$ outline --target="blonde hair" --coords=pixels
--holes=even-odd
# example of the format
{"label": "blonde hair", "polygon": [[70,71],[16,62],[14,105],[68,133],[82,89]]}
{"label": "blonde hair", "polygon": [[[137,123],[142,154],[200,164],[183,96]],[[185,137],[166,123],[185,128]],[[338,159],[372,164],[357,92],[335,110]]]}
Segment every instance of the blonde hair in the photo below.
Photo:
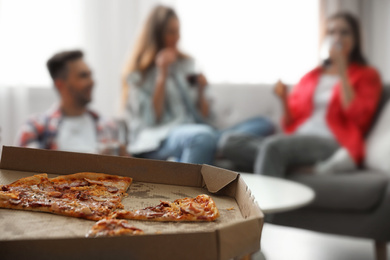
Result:
{"label": "blonde hair", "polygon": [[[161,5],[157,5],[149,15],[144,25],[132,51],[130,56],[125,65],[122,71],[122,88],[123,108],[125,104],[128,96],[129,87],[127,80],[129,74],[135,71],[139,71],[143,77],[148,69],[149,69],[154,65],[155,57],[160,50],[164,48],[164,34],[169,21],[172,18],[177,18],[175,11],[171,8]],[[186,58],[187,56],[179,51],[178,58]]]}

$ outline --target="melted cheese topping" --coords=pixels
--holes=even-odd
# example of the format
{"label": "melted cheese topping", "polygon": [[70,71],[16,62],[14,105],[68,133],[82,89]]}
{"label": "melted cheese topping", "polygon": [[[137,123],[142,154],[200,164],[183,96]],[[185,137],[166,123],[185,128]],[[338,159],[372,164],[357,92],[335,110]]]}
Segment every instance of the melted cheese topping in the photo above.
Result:
{"label": "melted cheese topping", "polygon": [[161,221],[213,221],[219,217],[219,212],[212,198],[207,195],[203,194],[198,196],[195,198],[190,198],[178,199],[173,202],[162,201],[159,205],[152,207],[148,207],[141,210],[129,211],[117,211],[115,216],[119,218],[132,219],[152,220]]}
{"label": "melted cheese topping", "polygon": [[98,220],[111,214],[114,210],[123,208],[121,200],[126,191],[118,189],[112,179],[106,184],[102,178],[98,181],[92,181],[88,179],[60,180],[54,178],[55,182],[48,179],[46,174],[42,174],[26,178],[25,183],[22,179],[9,185],[0,186],[0,207],[30,210],[34,210],[94,220]]}

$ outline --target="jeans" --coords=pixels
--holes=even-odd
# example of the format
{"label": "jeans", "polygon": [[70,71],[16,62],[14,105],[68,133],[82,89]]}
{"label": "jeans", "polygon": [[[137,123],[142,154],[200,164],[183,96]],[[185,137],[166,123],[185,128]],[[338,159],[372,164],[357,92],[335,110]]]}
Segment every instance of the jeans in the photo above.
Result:
{"label": "jeans", "polygon": [[264,137],[274,133],[275,131],[275,127],[273,123],[269,120],[267,118],[261,117],[256,117],[247,120],[243,122],[237,124],[232,127],[222,130],[217,131],[217,138],[218,142],[222,139],[226,138],[225,137],[237,134],[242,135],[247,135],[257,137]]}
{"label": "jeans", "polygon": [[253,167],[257,154],[258,148],[265,137],[275,133],[275,126],[270,120],[260,117],[255,117],[225,130],[219,131],[218,136],[218,156],[227,159],[232,162],[237,169],[253,172]]}
{"label": "jeans", "polygon": [[169,158],[174,157],[178,162],[200,164],[213,164],[214,158],[216,153],[217,143],[221,142],[226,137],[237,134],[243,134],[251,136],[265,136],[274,132],[274,125],[264,118],[258,117],[245,121],[225,130],[216,130],[207,125],[199,124],[191,124],[179,126],[172,130],[166,139],[162,143],[158,149],[154,151],[142,154],[141,157],[151,159],[165,160]]}
{"label": "jeans", "polygon": [[163,141],[158,150],[142,154],[142,157],[152,159],[165,160],[171,157],[173,157],[180,162],[186,163],[203,164],[212,164],[214,157],[216,146],[216,137],[215,130],[211,127],[207,125],[197,124],[190,124],[177,127],[171,131],[167,138]]}

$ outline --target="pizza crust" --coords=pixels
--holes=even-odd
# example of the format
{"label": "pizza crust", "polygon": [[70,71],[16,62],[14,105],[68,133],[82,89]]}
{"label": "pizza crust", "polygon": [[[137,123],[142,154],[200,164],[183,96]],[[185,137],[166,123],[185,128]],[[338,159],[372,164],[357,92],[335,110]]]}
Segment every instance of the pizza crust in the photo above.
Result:
{"label": "pizza crust", "polygon": [[19,186],[36,185],[41,183],[44,181],[48,180],[48,175],[45,173],[41,174],[39,174],[23,178],[20,179],[8,185],[0,185],[0,187],[5,186],[9,186],[14,187]]}
{"label": "pizza crust", "polygon": [[132,178],[106,174],[102,173],[82,172],[81,172],[77,173],[68,175],[64,175],[49,179],[51,180],[49,181],[56,182],[68,181],[77,180],[83,180],[87,179],[87,181],[90,180],[101,182],[102,185],[110,186],[115,187],[119,189],[123,192],[126,192],[132,182]]}

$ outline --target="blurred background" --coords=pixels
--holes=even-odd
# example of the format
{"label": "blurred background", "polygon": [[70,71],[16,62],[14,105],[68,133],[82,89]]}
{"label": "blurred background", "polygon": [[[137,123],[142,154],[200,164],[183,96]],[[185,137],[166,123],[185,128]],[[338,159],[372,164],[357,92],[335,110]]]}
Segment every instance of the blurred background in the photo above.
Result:
{"label": "blurred background", "polygon": [[[274,109],[261,111],[274,120],[278,120],[279,103],[272,99],[271,86],[279,79],[292,86],[301,76],[320,62],[319,54],[326,18],[337,11],[350,11],[360,19],[363,35],[363,50],[370,63],[380,71],[384,85],[390,83],[390,0],[159,0],[0,0],[0,155],[2,145],[12,145],[19,127],[30,115],[45,112],[57,99],[45,62],[55,53],[63,50],[82,49],[86,55],[86,59],[92,69],[96,83],[91,107],[105,117],[120,117],[121,71],[143,23],[151,9],[158,4],[169,5],[175,9],[181,22],[181,48],[196,60],[198,65],[209,81],[211,90],[217,89],[229,113],[233,113],[231,121],[247,118],[265,103],[273,103]],[[266,224],[263,233],[262,247],[269,259],[373,259],[372,244],[367,239],[347,238],[276,226]],[[256,88],[265,95],[262,99],[249,93],[243,103],[260,103],[257,107],[244,111],[232,106],[236,101],[241,86]]]}
{"label": "blurred background", "polygon": [[210,82],[211,88],[215,85],[239,86],[244,84],[259,87],[272,84],[279,78],[290,84],[297,82],[302,75],[319,62],[318,52],[321,41],[324,22],[327,16],[339,10],[346,10],[355,14],[360,18],[363,31],[365,53],[370,63],[379,69],[385,83],[390,83],[390,36],[387,31],[390,26],[390,0],[272,0],[199,0],[195,1],[181,0],[112,0],[0,0],[0,144],[9,146],[13,143],[16,131],[29,115],[45,111],[57,98],[45,65],[48,58],[57,51],[78,48],[85,52],[88,63],[92,67],[96,84],[92,107],[105,116],[118,116],[120,89],[120,72],[143,22],[152,7],[160,3],[175,7],[181,22],[181,46],[187,53],[196,58]]}

